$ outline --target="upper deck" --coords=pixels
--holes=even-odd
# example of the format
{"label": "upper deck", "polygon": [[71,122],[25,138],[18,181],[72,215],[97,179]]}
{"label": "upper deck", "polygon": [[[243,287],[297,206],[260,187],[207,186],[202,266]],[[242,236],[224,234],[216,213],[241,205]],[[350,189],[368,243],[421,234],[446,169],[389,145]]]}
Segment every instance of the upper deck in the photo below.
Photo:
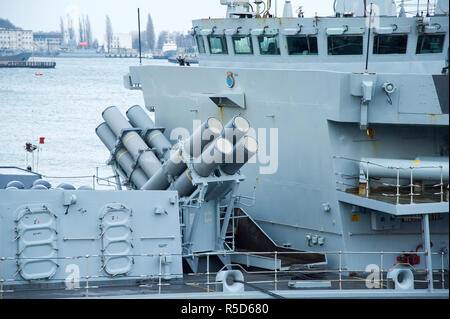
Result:
{"label": "upper deck", "polygon": [[[286,69],[325,70],[343,72],[362,72],[426,74],[441,74],[448,65],[449,28],[447,15],[413,16],[372,16],[371,22],[368,17],[351,15],[345,17],[338,15],[331,17],[281,17],[259,18],[249,15],[236,18],[194,20],[192,34],[195,38],[198,48],[200,66]],[[366,59],[368,53],[368,70],[366,70]]]}

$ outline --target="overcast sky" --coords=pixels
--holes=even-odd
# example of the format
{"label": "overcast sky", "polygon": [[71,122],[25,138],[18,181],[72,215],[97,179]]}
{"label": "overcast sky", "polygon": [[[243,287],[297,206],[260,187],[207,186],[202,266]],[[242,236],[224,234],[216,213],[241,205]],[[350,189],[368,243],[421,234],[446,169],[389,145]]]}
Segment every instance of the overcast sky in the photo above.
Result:
{"label": "overcast sky", "polygon": [[[0,18],[6,18],[19,27],[36,31],[59,31],[60,18],[70,14],[75,17],[73,22],[77,23],[79,14],[89,15],[94,38],[97,38],[102,44],[105,31],[105,16],[110,15],[114,32],[121,33],[126,33],[137,29],[137,8],[141,9],[141,28],[144,29],[147,21],[147,13],[151,14],[156,33],[162,30],[187,32],[192,26],[191,21],[198,18],[224,18],[227,7],[220,5],[220,0],[0,0]],[[303,6],[306,16],[313,16],[316,12],[320,15],[329,15],[333,14],[332,6],[333,0],[292,0],[294,14],[299,5]],[[284,0],[278,0],[278,15],[282,14]]]}

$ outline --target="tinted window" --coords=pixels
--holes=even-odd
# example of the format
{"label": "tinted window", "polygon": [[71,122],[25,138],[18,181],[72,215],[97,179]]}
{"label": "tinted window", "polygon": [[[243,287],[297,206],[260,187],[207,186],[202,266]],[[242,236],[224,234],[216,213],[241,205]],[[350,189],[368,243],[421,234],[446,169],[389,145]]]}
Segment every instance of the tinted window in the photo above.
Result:
{"label": "tinted window", "polygon": [[408,35],[376,35],[374,38],[374,43],[373,54],[405,54],[407,50],[407,45]]}
{"label": "tinted window", "polygon": [[196,36],[196,37],[198,49],[199,53],[202,54],[206,53],[204,41],[203,36],[199,35]]}
{"label": "tinted window", "polygon": [[235,54],[253,54],[253,50],[251,37],[249,36],[233,36],[232,38]]}
{"label": "tinted window", "polygon": [[228,54],[227,45],[226,39],[225,36],[219,36],[209,35],[208,38],[211,54]]}
{"label": "tinted window", "polygon": [[317,37],[299,36],[287,36],[288,51],[289,55],[318,55]]}
{"label": "tinted window", "polygon": [[445,34],[421,34],[423,35],[419,35],[418,40],[416,52],[417,54],[434,53],[440,53],[443,51],[443,47],[445,39]]}
{"label": "tinted window", "polygon": [[328,36],[328,55],[362,55],[363,51],[363,36],[348,36],[337,35],[333,36]]}
{"label": "tinted window", "polygon": [[260,50],[260,54],[263,55],[280,55],[280,51],[278,41],[278,37],[276,36],[259,36],[258,39]]}

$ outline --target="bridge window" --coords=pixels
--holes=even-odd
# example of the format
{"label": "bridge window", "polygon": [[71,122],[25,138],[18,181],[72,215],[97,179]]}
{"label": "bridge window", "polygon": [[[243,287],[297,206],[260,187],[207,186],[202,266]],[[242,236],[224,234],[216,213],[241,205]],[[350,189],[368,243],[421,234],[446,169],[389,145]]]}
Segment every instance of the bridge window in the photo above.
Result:
{"label": "bridge window", "polygon": [[445,34],[421,34],[418,38],[417,48],[416,50],[416,54],[436,53],[440,53],[443,51],[443,47],[445,39]]}
{"label": "bridge window", "polygon": [[251,37],[249,36],[233,36],[232,38],[235,54],[253,54],[253,50]]}
{"label": "bridge window", "polygon": [[317,37],[301,36],[286,36],[287,40],[288,50],[289,55],[317,55],[318,53]]}
{"label": "bridge window", "polygon": [[227,44],[225,36],[220,36],[210,35],[209,37],[208,35],[208,40],[211,54],[228,54]]}
{"label": "bridge window", "polygon": [[333,35],[328,37],[328,55],[362,55],[363,51],[363,36],[347,35]]}
{"label": "bridge window", "polygon": [[199,54],[204,54],[206,53],[204,41],[203,36],[199,35],[196,35],[197,46],[198,48]]}
{"label": "bridge window", "polygon": [[278,37],[276,36],[260,35],[262,36],[258,36],[258,40],[260,49],[260,54],[263,55],[280,55],[280,50],[278,42]]}
{"label": "bridge window", "polygon": [[405,54],[407,50],[407,45],[408,35],[376,35],[374,38],[374,43],[373,54]]}

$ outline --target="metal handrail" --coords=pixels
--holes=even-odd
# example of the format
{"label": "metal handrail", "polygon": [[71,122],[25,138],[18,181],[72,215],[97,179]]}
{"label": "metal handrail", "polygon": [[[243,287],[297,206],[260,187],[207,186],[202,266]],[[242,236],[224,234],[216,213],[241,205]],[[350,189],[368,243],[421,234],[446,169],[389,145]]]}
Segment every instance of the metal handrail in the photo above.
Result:
{"label": "metal handrail", "polygon": [[[198,257],[202,256],[207,258],[207,264],[206,273],[177,274],[173,273],[169,274],[163,273],[162,266],[162,262],[163,254],[130,254],[125,256],[132,257],[159,257],[159,269],[157,275],[126,276],[126,280],[142,280],[144,279],[153,280],[157,279],[158,294],[161,294],[163,286],[174,286],[175,284],[168,282],[162,282],[162,277],[168,275],[182,276],[205,275],[206,281],[187,283],[199,286],[206,285],[207,292],[212,292],[209,286],[221,283],[210,280],[210,276],[218,273],[210,271],[210,256],[219,254],[224,255],[242,254],[247,255],[274,255],[274,270],[253,271],[249,271],[240,265],[234,264],[225,266],[239,266],[247,275],[274,275],[274,280],[264,280],[248,281],[249,284],[273,284],[276,292],[280,283],[284,283],[290,281],[279,277],[291,274],[300,274],[330,273],[338,274],[337,279],[327,278],[326,281],[338,283],[339,290],[343,290],[343,283],[360,281],[362,279],[348,278],[343,278],[343,272],[366,272],[366,270],[350,270],[343,268],[342,256],[348,254],[380,254],[380,260],[379,270],[380,278],[374,281],[379,283],[382,290],[383,284],[387,279],[383,279],[383,273],[387,271],[383,267],[383,260],[385,255],[398,254],[406,253],[403,251],[334,251],[320,252],[328,255],[337,254],[339,257],[339,262],[338,269],[328,269],[282,270],[277,268],[277,261],[280,255],[310,254],[312,252],[245,252],[223,251],[216,252],[189,255]],[[85,296],[89,297],[89,289],[104,288],[110,286],[91,286],[89,280],[95,279],[110,279],[111,276],[97,274],[103,270],[93,271],[89,269],[89,260],[93,258],[102,258],[102,255],[86,255],[82,256],[62,257],[51,258],[57,260],[86,259],[86,275],[79,278],[87,283],[84,288],[78,288],[86,291]],[[26,280],[5,279],[4,269],[6,261],[15,261],[23,259],[39,259],[44,260],[44,258],[32,257],[27,258],[14,256],[16,257],[0,257],[0,299],[7,293],[11,293],[15,290],[4,290],[5,283],[14,282],[30,282]],[[441,273],[441,279],[433,279],[433,282],[440,282],[442,289],[445,289],[445,272],[449,271],[445,267],[444,258],[448,253],[444,251],[430,253],[433,255],[441,255],[441,269],[433,269],[433,273]],[[417,273],[426,273],[426,269],[417,269],[411,266],[412,270]],[[427,255],[426,251],[413,252],[418,255]],[[418,282],[426,283],[427,280],[414,279],[414,282]],[[183,256],[180,254],[172,254],[172,256]],[[323,281],[323,279],[314,279],[317,281]]]}
{"label": "metal handrail", "polygon": [[[419,193],[414,193],[414,187],[421,186],[414,183],[414,170],[427,169],[435,168],[436,169],[440,169],[440,183],[432,186],[436,187],[440,186],[440,192],[432,194],[434,195],[440,195],[440,202],[444,202],[444,194],[443,171],[442,165],[433,166],[407,167],[389,166],[383,165],[369,161],[365,161],[336,155],[332,159],[340,159],[354,162],[360,164],[366,164],[365,177],[366,184],[365,197],[370,198],[370,181],[374,182],[374,181],[386,186],[392,186],[396,188],[396,192],[395,195],[382,193],[382,196],[396,197],[396,204],[400,205],[400,197],[404,197],[406,195],[400,193],[400,188],[404,188],[408,187],[411,191],[407,195],[410,199],[410,204],[414,204],[414,197],[423,195]],[[396,185],[377,181],[369,175],[369,165],[371,165],[386,169],[396,170]],[[405,185],[400,185],[400,170],[409,170],[410,172],[409,184]],[[355,187],[356,185],[346,183],[336,180],[336,184],[339,184],[347,186]],[[336,173],[335,175],[341,176],[345,175],[356,179],[356,176],[342,173]],[[337,190],[341,190],[338,187]]]}

